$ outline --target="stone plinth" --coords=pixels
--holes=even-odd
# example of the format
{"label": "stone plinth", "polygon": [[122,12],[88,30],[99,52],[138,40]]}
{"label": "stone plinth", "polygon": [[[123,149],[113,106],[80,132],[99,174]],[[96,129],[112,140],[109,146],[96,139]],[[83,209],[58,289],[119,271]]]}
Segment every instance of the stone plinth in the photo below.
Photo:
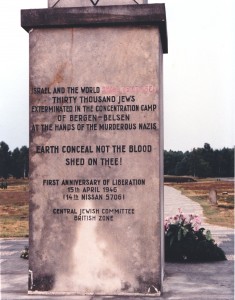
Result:
{"label": "stone plinth", "polygon": [[137,5],[130,8],[123,6],[104,7],[105,14],[101,14],[102,8],[65,8],[22,11],[22,26],[29,31],[30,53],[30,224],[29,293],[54,294],[155,296],[160,294],[163,274],[162,212],[163,204],[162,194],[163,188],[162,53],[167,51],[166,30],[163,19],[164,5],[143,5],[143,10]]}

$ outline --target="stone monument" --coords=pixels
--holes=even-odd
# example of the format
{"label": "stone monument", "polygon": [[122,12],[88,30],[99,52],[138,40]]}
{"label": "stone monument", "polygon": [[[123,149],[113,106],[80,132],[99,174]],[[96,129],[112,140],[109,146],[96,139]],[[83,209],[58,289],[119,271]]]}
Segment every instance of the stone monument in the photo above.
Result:
{"label": "stone monument", "polygon": [[147,1],[75,0],[49,0],[48,4],[49,8],[21,10],[21,26],[29,32],[30,60],[30,185],[29,294],[88,295],[107,295],[152,296],[160,295],[162,289],[163,267],[163,146],[162,95],[162,63],[163,53],[167,53],[167,38],[165,8],[163,4],[143,4]]}
{"label": "stone monument", "polygon": [[209,201],[211,204],[212,205],[218,205],[217,198],[217,191],[213,188],[209,191],[209,195],[208,197]]}

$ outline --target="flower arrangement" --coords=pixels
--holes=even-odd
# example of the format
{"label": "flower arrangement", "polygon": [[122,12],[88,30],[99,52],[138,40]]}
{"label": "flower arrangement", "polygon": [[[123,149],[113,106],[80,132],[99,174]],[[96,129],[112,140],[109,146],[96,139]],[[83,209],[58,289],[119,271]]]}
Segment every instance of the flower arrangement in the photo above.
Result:
{"label": "flower arrangement", "polygon": [[165,229],[165,257],[166,261],[207,261],[226,260],[226,257],[224,251],[218,247],[214,240],[212,238],[211,233],[208,229],[204,234],[205,228],[200,228],[201,220],[199,216],[195,214],[191,214],[187,215],[183,214],[182,209],[179,209],[179,213],[176,215],[165,219],[164,227]]}
{"label": "flower arrangement", "polygon": [[20,257],[24,259],[28,259],[29,257],[29,247],[27,246],[25,246],[24,250],[21,251],[21,253]]}

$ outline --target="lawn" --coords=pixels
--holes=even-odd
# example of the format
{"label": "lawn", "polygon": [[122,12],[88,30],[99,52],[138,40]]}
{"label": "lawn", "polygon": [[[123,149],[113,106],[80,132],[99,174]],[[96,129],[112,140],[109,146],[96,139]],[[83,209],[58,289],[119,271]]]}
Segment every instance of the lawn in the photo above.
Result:
{"label": "lawn", "polygon": [[8,182],[8,189],[0,189],[0,237],[24,237],[28,236],[28,203],[29,199],[28,184],[28,180],[17,180],[10,179]]}
{"label": "lawn", "polygon": [[[202,206],[204,215],[206,218],[207,223],[233,228],[234,228],[234,181],[226,181],[211,179],[205,179],[203,180],[199,180],[196,182],[172,183],[166,183],[169,185],[181,191],[184,195],[197,202]],[[217,195],[217,205],[212,205],[209,201],[209,193],[211,190],[215,190]]]}

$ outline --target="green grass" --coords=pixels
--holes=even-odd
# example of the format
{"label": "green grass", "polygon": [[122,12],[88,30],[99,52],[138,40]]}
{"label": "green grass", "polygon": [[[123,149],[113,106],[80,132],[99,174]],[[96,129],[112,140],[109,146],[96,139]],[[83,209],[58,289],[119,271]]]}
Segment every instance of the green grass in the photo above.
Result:
{"label": "green grass", "polygon": [[212,206],[206,198],[204,197],[191,196],[190,198],[195,201],[199,203],[202,207],[203,209],[203,213],[206,218],[206,222],[210,224],[216,225],[233,228],[234,226],[234,211],[233,206],[229,207],[217,206]]}
{"label": "green grass", "polygon": [[27,217],[15,216],[3,216],[5,217],[1,217],[0,226],[1,230],[0,233],[0,237],[4,238],[15,237],[24,237],[28,236],[28,221]]}
{"label": "green grass", "polygon": [[[169,184],[179,190],[186,196],[192,200],[198,202],[202,206],[203,210],[203,214],[206,219],[206,222],[210,224],[222,226],[232,228],[234,228],[234,191],[233,182],[219,182],[211,180],[207,180],[205,181],[201,180],[196,183],[189,183]],[[217,199],[218,205],[213,205],[209,202],[208,197],[209,192],[212,186],[217,192]],[[223,194],[224,191],[228,194]]]}
{"label": "green grass", "polygon": [[28,236],[28,200],[29,196],[28,189],[28,181],[24,180],[9,180],[9,185],[7,190],[0,190],[0,237],[8,238],[13,237],[23,237]]}

